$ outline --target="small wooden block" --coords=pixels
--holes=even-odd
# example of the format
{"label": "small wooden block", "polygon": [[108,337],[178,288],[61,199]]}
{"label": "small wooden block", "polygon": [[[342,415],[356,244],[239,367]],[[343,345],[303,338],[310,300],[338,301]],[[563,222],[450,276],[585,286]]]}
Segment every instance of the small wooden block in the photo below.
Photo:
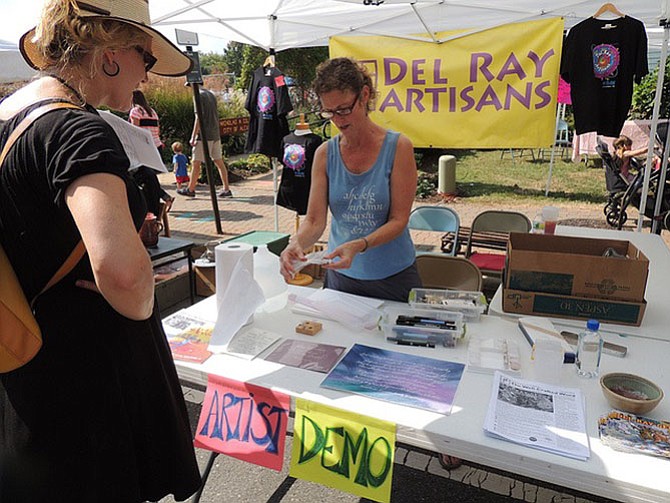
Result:
{"label": "small wooden block", "polygon": [[297,325],[295,329],[296,333],[299,333],[307,335],[314,335],[322,330],[322,324],[314,321],[306,321]]}

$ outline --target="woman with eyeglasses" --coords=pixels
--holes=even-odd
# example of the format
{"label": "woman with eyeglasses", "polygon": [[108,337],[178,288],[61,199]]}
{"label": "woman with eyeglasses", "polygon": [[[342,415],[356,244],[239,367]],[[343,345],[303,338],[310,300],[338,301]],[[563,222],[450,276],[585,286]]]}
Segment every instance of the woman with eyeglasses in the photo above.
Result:
{"label": "woman with eyeglasses", "polygon": [[415,264],[415,251],[407,226],[417,184],[417,170],[411,142],[403,135],[383,128],[372,121],[369,116],[376,93],[370,76],[364,66],[351,58],[333,58],[318,66],[313,88],[320,100],[322,117],[330,119],[341,133],[320,146],[315,153],[307,215],[281,256],[282,273],[287,280],[294,276],[294,266],[305,259],[305,252],[320,238],[326,227],[328,209],[332,214],[327,259],[334,260],[326,268],[325,287],[359,295],[406,302],[411,288],[422,286]]}
{"label": "woman with eyeglasses", "polygon": [[[77,107],[51,109],[33,121],[8,151],[0,170],[0,241],[29,300],[42,334],[43,345],[29,363],[0,375],[0,502],[128,502],[157,501],[170,494],[181,501],[196,491],[200,484],[188,416],[178,378],[154,300],[154,283],[151,261],[137,233],[146,214],[146,204],[128,173],[129,161],[121,143],[109,125],[95,111],[100,105],[124,112],[130,108],[133,90],[146,80],[148,71],[167,76],[185,75],[192,62],[158,32],[149,27],[149,9],[146,0],[107,1],[47,0],[37,26],[21,37],[20,49],[27,62],[41,72],[38,78],[0,102],[0,150],[28,115],[51,104]],[[41,292],[69,256],[78,264],[55,285]],[[72,255],[83,241],[86,255]]]}

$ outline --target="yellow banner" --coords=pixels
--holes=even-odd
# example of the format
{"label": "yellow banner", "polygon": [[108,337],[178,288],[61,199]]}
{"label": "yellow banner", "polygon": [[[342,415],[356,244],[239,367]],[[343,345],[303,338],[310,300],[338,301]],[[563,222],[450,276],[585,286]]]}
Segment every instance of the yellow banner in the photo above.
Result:
{"label": "yellow banner", "polygon": [[554,140],[557,90],[562,41],[563,18],[549,18],[544,20],[506,25],[467,35],[462,31],[440,33],[438,39],[455,37],[441,44],[386,37],[334,37],[330,39],[330,57],[350,56],[358,59],[370,70],[378,93],[372,118],[377,124],[406,134],[417,147],[477,148],[548,147]]}
{"label": "yellow banner", "polygon": [[290,476],[312,481],[379,502],[385,503],[390,501],[395,444],[395,424],[318,404],[298,398],[296,404],[293,445]]}

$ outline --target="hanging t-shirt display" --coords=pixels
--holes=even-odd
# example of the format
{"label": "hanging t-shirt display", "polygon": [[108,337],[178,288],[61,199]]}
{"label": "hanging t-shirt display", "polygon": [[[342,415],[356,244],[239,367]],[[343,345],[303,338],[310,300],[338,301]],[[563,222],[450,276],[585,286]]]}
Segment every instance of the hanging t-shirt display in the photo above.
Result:
{"label": "hanging t-shirt display", "polygon": [[248,92],[245,107],[251,116],[245,149],[246,153],[261,153],[271,157],[279,158],[282,156],[281,145],[282,138],[290,132],[286,115],[293,109],[284,77],[281,71],[274,67],[268,66],[255,69]]}
{"label": "hanging t-shirt display", "polygon": [[305,215],[307,211],[308,200],[311,183],[311,170],[315,152],[322,141],[321,137],[313,133],[301,134],[291,133],[283,138],[281,147],[283,152],[281,159],[283,166],[282,175],[276,204],[295,211],[300,215]]}
{"label": "hanging t-shirt display", "polygon": [[633,81],[639,83],[648,72],[647,53],[647,36],[642,22],[628,16],[615,19],[606,19],[588,18],[573,27],[569,32],[564,45],[561,66],[561,75],[571,86],[571,96],[574,114],[576,134],[581,134],[594,131],[605,136],[618,137],[628,114],[632,100]]}

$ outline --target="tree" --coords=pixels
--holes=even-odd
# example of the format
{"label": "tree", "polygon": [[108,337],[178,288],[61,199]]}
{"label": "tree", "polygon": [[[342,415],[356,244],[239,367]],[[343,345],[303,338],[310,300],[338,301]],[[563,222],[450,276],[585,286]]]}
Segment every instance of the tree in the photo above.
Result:
{"label": "tree", "polygon": [[224,50],[223,58],[228,68],[228,72],[235,73],[236,78],[240,76],[242,72],[243,61],[244,57],[243,52],[245,44],[233,41],[231,41]]}
{"label": "tree", "polygon": [[218,74],[228,73],[229,69],[225,56],[214,52],[210,52],[208,53],[204,53],[200,55],[200,66],[203,75]]}
{"label": "tree", "polygon": [[243,61],[239,79],[237,79],[235,87],[242,90],[247,90],[251,82],[254,71],[265,62],[264,61],[268,54],[264,49],[250,45],[244,45],[243,52]]}
{"label": "tree", "polygon": [[294,103],[302,108],[307,106],[305,98],[310,88],[315,75],[315,70],[317,66],[328,58],[328,47],[310,47],[308,48],[298,48],[286,50],[278,54],[277,59],[277,64],[282,70],[284,74],[289,76],[294,80],[294,84],[299,91],[295,94],[299,96],[300,103]]}
{"label": "tree", "polygon": [[[636,85],[634,89],[631,116],[638,119],[651,119],[653,114],[653,109],[659,65],[649,74],[643,78],[640,84]],[[663,89],[662,92],[659,117],[666,118],[670,112],[670,58],[666,63]]]}

